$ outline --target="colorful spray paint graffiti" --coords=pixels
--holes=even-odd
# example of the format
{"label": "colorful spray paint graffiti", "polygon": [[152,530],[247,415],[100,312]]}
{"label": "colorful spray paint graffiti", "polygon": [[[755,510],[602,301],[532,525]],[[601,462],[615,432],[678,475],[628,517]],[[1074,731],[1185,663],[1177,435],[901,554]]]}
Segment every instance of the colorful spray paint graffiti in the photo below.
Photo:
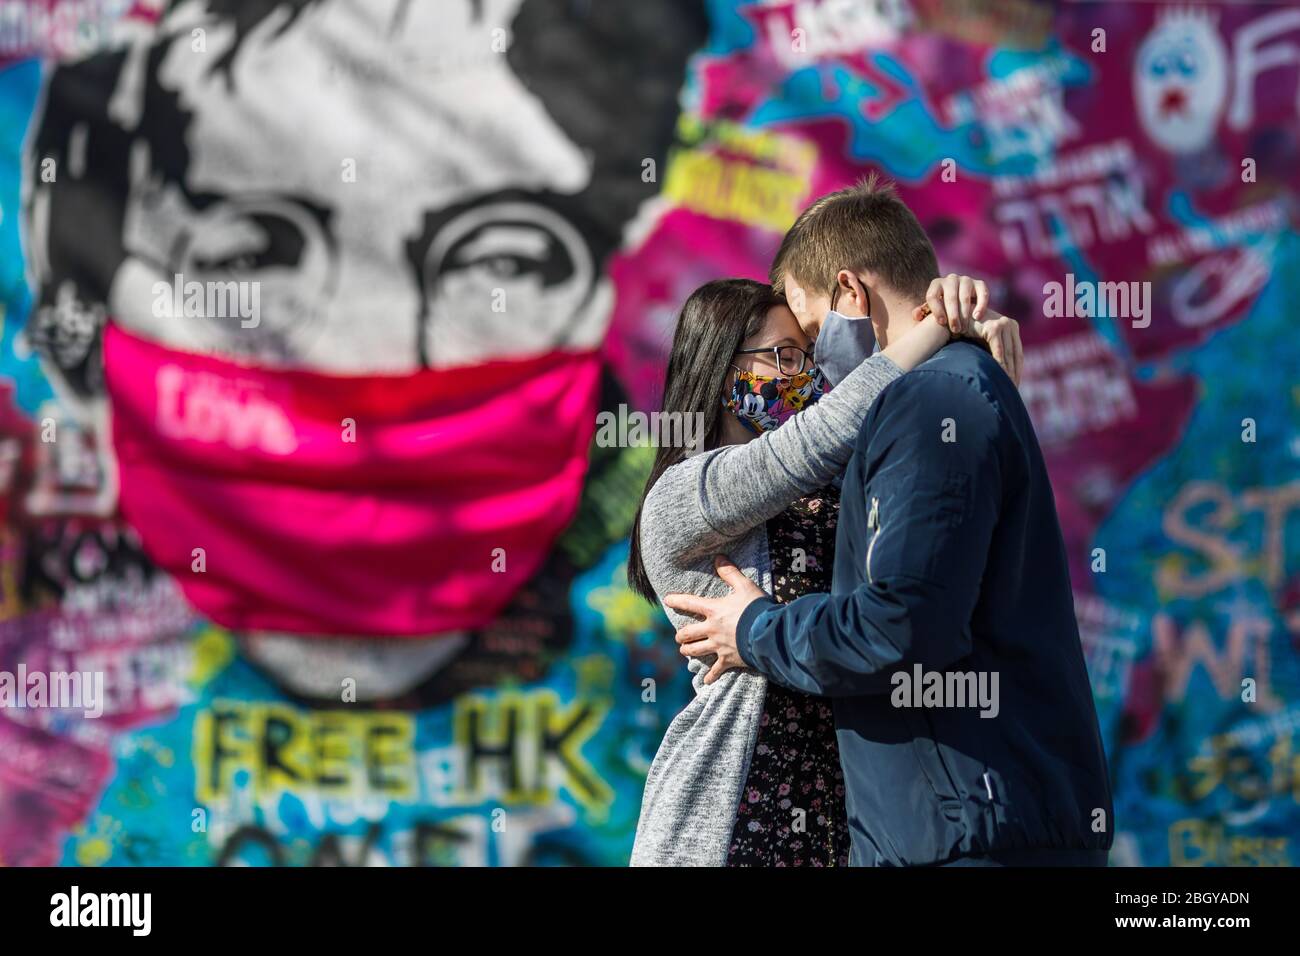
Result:
{"label": "colorful spray paint graffiti", "polygon": [[[1297,357],[1287,329],[1297,252],[1294,217],[1300,12],[1290,9],[1136,4],[980,5],[915,2],[883,5],[795,2],[715,6],[709,53],[698,59],[665,188],[674,204],[639,248],[614,262],[620,292],[610,338],[612,359],[630,384],[645,381],[643,345],[667,335],[673,307],[698,282],[718,273],[762,276],[778,230],[810,199],[876,168],[889,173],[936,243],[942,270],[988,276],[1005,311],[1022,319],[1028,357],[1022,390],[1046,452],[1070,553],[1078,611],[1113,770],[1117,835],[1113,862],[1128,864],[1294,864],[1300,853],[1300,807],[1292,740],[1300,668],[1297,600]],[[1149,299],[1087,303],[1075,290],[1149,295]]]}
{"label": "colorful spray paint graffiti", "polygon": [[[628,854],[647,762],[689,689],[661,616],[628,593],[621,564],[649,450],[591,444],[597,410],[655,406],[675,310],[694,286],[721,275],[763,276],[781,233],[809,199],[877,168],[892,176],[934,240],[944,269],[988,277],[1000,308],[1021,319],[1028,352],[1023,392],[1045,447],[1073,564],[1076,601],[1115,779],[1118,864],[1294,864],[1300,851],[1300,759],[1293,743],[1300,701],[1296,346],[1286,324],[1295,274],[1300,12],[1224,5],[842,2],[574,4],[552,0],[482,0],[445,4],[196,1],[103,6],[94,17],[97,54],[72,58],[68,30],[27,31],[0,73],[0,297],[0,471],[5,487],[0,570],[0,669],[104,671],[111,691],[102,718],[38,709],[0,714],[0,862],[11,864],[623,864]],[[1089,308],[1073,292],[1095,283],[1151,283],[1146,301],[1102,297]]]}
{"label": "colorful spray paint graffiti", "polygon": [[613,290],[604,265],[636,210],[659,189],[621,171],[667,153],[688,57],[705,39],[704,12],[674,0],[643,5],[631,18],[544,0],[440,3],[205,2],[121,5],[92,18],[98,42],[88,57],[63,50],[67,16],[92,17],[86,5],[34,4],[15,38],[69,55],[45,59],[15,55],[0,79],[3,110],[5,595],[0,645],[4,670],[105,672],[113,692],[100,719],[46,709],[6,710],[0,725],[0,859],[9,864],[624,863],[647,764],[689,685],[651,608],[629,598],[621,571],[646,448],[590,449],[598,408],[625,401],[600,359]]}

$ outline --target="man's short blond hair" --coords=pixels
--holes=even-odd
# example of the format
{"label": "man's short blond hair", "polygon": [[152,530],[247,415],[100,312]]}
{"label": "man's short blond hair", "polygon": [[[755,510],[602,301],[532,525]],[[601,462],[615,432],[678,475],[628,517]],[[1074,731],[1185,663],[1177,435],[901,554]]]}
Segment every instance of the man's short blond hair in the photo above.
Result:
{"label": "man's short blond hair", "polygon": [[771,268],[770,279],[775,290],[783,291],[787,275],[811,295],[831,295],[840,269],[874,273],[896,293],[922,300],[932,280],[940,273],[932,244],[913,213],[898,196],[893,184],[872,173],[855,185],[821,197],[804,210],[784,237]]}

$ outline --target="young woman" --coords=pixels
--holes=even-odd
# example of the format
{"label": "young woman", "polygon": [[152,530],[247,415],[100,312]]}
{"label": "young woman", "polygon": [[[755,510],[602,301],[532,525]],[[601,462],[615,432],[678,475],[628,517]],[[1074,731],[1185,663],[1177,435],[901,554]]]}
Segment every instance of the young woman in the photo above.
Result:
{"label": "young woman", "polygon": [[[727,591],[713,568],[713,555],[724,553],[779,602],[830,589],[838,495],[832,481],[844,469],[873,400],[891,381],[929,358],[950,339],[951,332],[928,315],[899,340],[861,364],[830,391],[812,359],[813,346],[784,301],[767,286],[749,280],[731,279],[710,282],[690,295],[679,316],[666,374],[664,411],[702,416],[702,448],[659,447],[633,532],[628,577],[634,589],[651,601],[673,591],[714,597]],[[631,865],[847,865],[849,848],[842,777],[829,702],[782,688],[747,670],[729,670],[710,686],[702,683],[710,662],[689,661],[696,696],[672,722],[649,771]],[[665,609],[675,628],[691,619]]]}

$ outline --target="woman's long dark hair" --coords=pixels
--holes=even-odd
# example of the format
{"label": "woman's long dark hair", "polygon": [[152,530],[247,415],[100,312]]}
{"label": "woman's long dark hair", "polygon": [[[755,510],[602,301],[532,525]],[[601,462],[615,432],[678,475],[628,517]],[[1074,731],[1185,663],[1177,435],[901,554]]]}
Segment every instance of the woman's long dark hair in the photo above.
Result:
{"label": "woman's long dark hair", "polygon": [[[663,408],[664,413],[680,413],[683,421],[702,421],[700,451],[717,447],[723,413],[720,391],[733,357],[744,340],[762,330],[769,309],[785,302],[769,285],[746,279],[723,279],[710,282],[695,290],[684,303],[678,318],[665,377]],[[689,449],[679,446],[659,446],[632,528],[628,564],[628,578],[631,589],[651,602],[658,600],[642,560],[640,536],[642,510],[649,491],[667,469],[684,459]]]}

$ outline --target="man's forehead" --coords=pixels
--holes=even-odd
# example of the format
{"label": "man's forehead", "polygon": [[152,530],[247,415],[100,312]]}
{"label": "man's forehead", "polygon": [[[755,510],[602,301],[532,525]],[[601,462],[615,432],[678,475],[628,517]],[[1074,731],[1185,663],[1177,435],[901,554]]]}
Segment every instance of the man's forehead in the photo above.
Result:
{"label": "man's forehead", "polygon": [[808,290],[807,286],[788,272],[782,274],[782,280],[783,286],[787,291],[796,290],[800,291],[811,298],[816,296],[815,292]]}
{"label": "man's forehead", "polygon": [[796,315],[807,312],[809,302],[812,298],[800,284],[787,272],[783,277],[783,287],[786,300],[790,308]]}

